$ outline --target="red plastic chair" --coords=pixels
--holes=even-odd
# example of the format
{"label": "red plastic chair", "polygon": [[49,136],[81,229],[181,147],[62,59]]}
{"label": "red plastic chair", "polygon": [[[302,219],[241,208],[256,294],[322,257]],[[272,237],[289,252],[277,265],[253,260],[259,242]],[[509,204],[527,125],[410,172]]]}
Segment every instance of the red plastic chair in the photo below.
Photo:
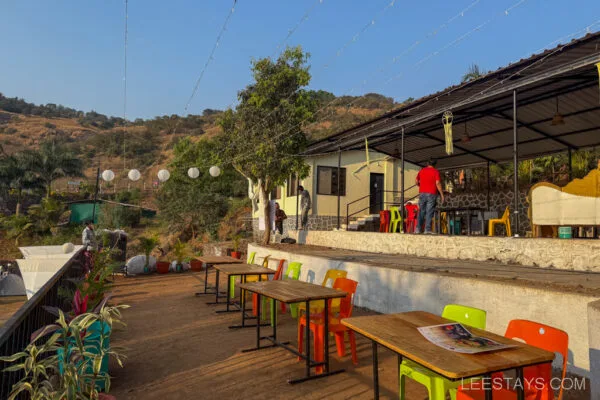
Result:
{"label": "red plastic chair", "polygon": [[[347,293],[346,297],[342,298],[340,302],[340,309],[338,315],[331,315],[331,300],[328,301],[329,313],[329,332],[335,334],[336,345],[338,354],[341,358],[346,354],[344,341],[345,331],[348,335],[351,349],[352,360],[355,365],[358,364],[356,349],[356,341],[354,332],[341,324],[341,319],[351,317],[353,306],[353,295],[355,294],[358,282],[347,278],[337,278],[332,287]],[[314,316],[311,315],[310,326],[314,338],[313,343],[313,352],[315,361],[320,362],[324,361],[324,338],[325,334],[324,315],[325,314],[321,313]],[[299,317],[298,330],[298,350],[302,354],[304,345],[304,335],[306,324],[306,316]],[[317,367],[315,372],[322,373],[322,367]]]}
{"label": "red plastic chair", "polygon": [[405,206],[407,214],[405,232],[410,233],[414,233],[416,227],[419,209],[419,207],[417,204],[413,204],[409,202]]}
{"label": "red plastic chair", "polygon": [[[285,262],[285,259],[281,259],[276,270],[276,272],[273,277],[273,280],[280,280],[283,272],[283,266]],[[252,298],[253,304],[252,311],[254,316],[258,316],[258,295],[254,292]],[[265,308],[266,300],[265,296],[262,299],[263,306],[263,310]],[[264,317],[264,312],[263,315]]]}
{"label": "red plastic chair", "polygon": [[391,215],[389,210],[383,210],[379,212],[380,216],[380,221],[379,232],[388,232],[389,228],[390,220]]}
{"label": "red plastic chair", "polygon": [[[525,320],[511,320],[508,326],[505,336],[512,339],[518,339],[530,345],[538,347],[548,351],[561,354],[563,360],[562,367],[561,382],[565,378],[567,369],[568,351],[568,334],[562,330],[536,322]],[[554,400],[554,394],[551,386],[552,372],[551,363],[537,365],[523,368],[525,395],[526,400]],[[458,388],[456,400],[482,400],[486,397],[482,388],[477,387],[477,381],[466,387]],[[493,385],[493,399],[508,400],[517,400],[516,391],[506,387],[497,387]],[[494,382],[503,382],[497,379],[503,377],[502,373],[493,375]],[[562,399],[563,389],[561,384],[558,400]]]}

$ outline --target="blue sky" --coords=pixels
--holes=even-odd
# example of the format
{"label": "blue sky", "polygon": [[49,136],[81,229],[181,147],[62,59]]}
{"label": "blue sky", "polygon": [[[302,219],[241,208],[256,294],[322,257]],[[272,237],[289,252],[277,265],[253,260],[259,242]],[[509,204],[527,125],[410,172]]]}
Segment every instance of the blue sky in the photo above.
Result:
{"label": "blue sky", "polygon": [[[311,54],[312,88],[331,91],[337,95],[376,92],[402,100],[408,97],[419,97],[458,82],[471,63],[476,63],[486,70],[495,69],[529,55],[571,34],[583,35],[585,27],[593,24],[591,31],[600,30],[600,2],[596,0],[454,0],[422,1],[396,0],[391,7],[390,0],[238,0],[235,12],[189,109],[189,113],[201,113],[204,108],[225,108],[235,101],[237,91],[250,82],[250,59],[274,55],[277,46],[308,10],[313,9],[286,44],[300,45]],[[0,92],[8,96],[17,96],[36,103],[52,103],[119,116],[123,114],[123,92],[124,0],[80,1],[0,0]],[[232,0],[129,0],[128,89],[127,118],[147,118],[167,114],[181,114],[232,4]],[[467,7],[468,10],[434,35],[428,35]],[[507,15],[504,11],[517,4]]]}

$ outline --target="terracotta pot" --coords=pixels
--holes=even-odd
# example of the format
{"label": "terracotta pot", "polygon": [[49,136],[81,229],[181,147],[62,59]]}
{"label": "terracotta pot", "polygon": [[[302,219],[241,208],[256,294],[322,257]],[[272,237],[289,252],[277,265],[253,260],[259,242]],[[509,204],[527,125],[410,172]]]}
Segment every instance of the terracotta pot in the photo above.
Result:
{"label": "terracotta pot", "polygon": [[241,259],[242,254],[243,253],[234,251],[232,252],[231,253],[231,257],[238,259]]}
{"label": "terracotta pot", "polygon": [[156,265],[157,272],[160,274],[165,274],[169,272],[170,263],[165,261],[158,261]]}
{"label": "terracotta pot", "polygon": [[199,260],[193,259],[190,262],[192,272],[193,271],[202,271],[202,262]]}

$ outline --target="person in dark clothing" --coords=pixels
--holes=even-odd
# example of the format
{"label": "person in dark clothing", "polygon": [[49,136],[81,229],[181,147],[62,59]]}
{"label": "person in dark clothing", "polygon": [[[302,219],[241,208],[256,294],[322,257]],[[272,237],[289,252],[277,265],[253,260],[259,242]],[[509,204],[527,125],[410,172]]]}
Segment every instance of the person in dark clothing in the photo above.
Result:
{"label": "person in dark clothing", "polygon": [[283,234],[283,221],[288,218],[287,217],[286,213],[281,209],[279,203],[275,203],[275,226],[277,231],[281,234]]}

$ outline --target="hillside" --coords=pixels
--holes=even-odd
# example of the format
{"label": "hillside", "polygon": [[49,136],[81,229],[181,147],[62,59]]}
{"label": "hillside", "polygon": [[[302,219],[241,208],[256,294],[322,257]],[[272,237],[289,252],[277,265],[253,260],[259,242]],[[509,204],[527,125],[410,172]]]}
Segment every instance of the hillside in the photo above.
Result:
{"label": "hillside", "polygon": [[[51,138],[64,142],[84,159],[86,170],[86,177],[93,177],[95,168],[112,168],[117,174],[114,190],[131,185],[124,174],[124,153],[127,168],[138,168],[144,177],[139,185],[148,188],[152,186],[157,171],[171,161],[173,145],[183,137],[189,136],[194,141],[217,135],[221,130],[217,123],[222,111],[207,109],[200,115],[181,117],[176,115],[159,117],[149,120],[137,120],[125,128],[121,118],[108,117],[93,111],[85,112],[51,104],[37,106],[17,98],[6,98],[0,92],[0,144],[5,152],[10,154],[21,150],[35,148],[42,142]],[[316,122],[306,125],[306,131],[310,140],[316,140],[374,117],[398,106],[392,99],[376,94],[369,94],[358,97],[345,96],[339,97],[324,91],[314,91],[313,95],[319,106]],[[68,181],[57,182],[56,190],[66,190]],[[125,137],[125,154],[123,147]]]}

